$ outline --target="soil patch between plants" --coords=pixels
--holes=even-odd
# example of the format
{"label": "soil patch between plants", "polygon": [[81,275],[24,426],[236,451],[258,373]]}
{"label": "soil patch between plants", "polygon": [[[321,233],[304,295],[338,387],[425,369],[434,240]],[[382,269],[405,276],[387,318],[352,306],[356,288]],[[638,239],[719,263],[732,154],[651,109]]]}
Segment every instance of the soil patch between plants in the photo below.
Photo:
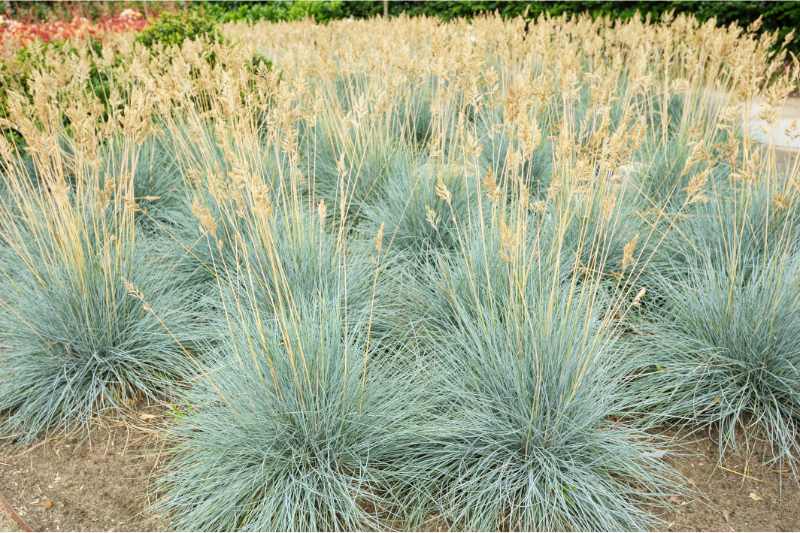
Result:
{"label": "soil patch between plants", "polygon": [[[32,529],[52,531],[97,531],[164,530],[167,526],[165,521],[148,510],[150,502],[149,483],[159,460],[159,448],[151,433],[120,426],[108,426],[93,429],[90,440],[84,435],[51,439],[26,447],[0,444],[0,489],[13,508]],[[19,527],[0,511],[0,531],[19,531]]]}
{"label": "soil patch between plants", "polygon": [[[48,440],[27,447],[0,445],[0,479],[3,493],[17,513],[35,530],[68,531],[106,530],[110,531],[163,530],[168,528],[168,521],[150,511],[152,478],[162,458],[159,443],[151,431],[116,424],[93,429],[91,439],[81,436]],[[677,447],[679,455],[670,461],[687,480],[692,493],[671,499],[675,509],[663,517],[663,528],[672,531],[800,531],[800,485],[786,472],[759,464],[757,457],[744,454],[732,454],[721,466],[717,463],[717,448],[709,438],[703,437]],[[20,531],[12,520],[0,513],[0,531]]]}

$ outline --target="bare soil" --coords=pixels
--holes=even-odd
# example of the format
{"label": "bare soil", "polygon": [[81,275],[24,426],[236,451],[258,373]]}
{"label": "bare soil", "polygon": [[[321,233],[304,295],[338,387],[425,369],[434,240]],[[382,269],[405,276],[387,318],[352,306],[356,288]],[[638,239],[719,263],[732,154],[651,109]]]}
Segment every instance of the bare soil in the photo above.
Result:
{"label": "bare soil", "polygon": [[[153,531],[166,529],[167,523],[148,509],[150,505],[149,482],[160,460],[159,445],[152,431],[120,423],[107,423],[92,429],[90,439],[85,434],[46,440],[25,448],[0,443],[0,491],[20,517],[35,531]],[[0,532],[22,530],[0,510]]]}
{"label": "bare soil", "polygon": [[761,460],[762,455],[757,448],[751,453],[743,452],[726,456],[725,461],[719,465],[717,444],[707,437],[697,438],[692,441],[685,441],[676,449],[678,455],[669,461],[684,477],[691,492],[684,496],[671,498],[674,510],[665,519],[664,529],[675,531],[800,531],[800,485],[792,476],[785,466],[783,472],[779,466],[765,466]]}
{"label": "bare soil", "polygon": [[[111,531],[165,530],[168,526],[166,519],[151,512],[151,482],[162,458],[161,445],[155,433],[150,414],[142,414],[148,421],[138,426],[127,423],[108,423],[92,431],[91,439],[81,436],[48,440],[26,447],[0,445],[0,491],[20,516],[35,530],[58,531],[106,530]],[[682,439],[671,462],[687,480],[690,491],[686,496],[672,496],[673,511],[663,517],[663,529],[673,531],[800,531],[800,486],[787,472],[761,465],[756,455],[730,455],[722,465],[718,465],[716,445],[707,437],[690,440]],[[19,527],[0,511],[0,531],[20,531]]]}

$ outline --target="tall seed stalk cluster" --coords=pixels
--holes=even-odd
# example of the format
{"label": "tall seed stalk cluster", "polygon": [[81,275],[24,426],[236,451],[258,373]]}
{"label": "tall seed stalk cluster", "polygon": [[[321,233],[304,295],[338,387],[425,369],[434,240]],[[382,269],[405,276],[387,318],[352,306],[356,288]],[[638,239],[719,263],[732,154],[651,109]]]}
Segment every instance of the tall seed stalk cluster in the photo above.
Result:
{"label": "tall seed stalk cluster", "polygon": [[[645,529],[680,483],[662,459],[671,444],[658,431],[673,425],[709,432],[724,453],[744,447],[796,471],[800,449],[800,232],[798,164],[753,141],[748,123],[756,104],[767,121],[796,84],[799,64],[773,52],[774,39],[681,16],[657,21],[550,17],[527,22],[489,17],[443,24],[427,18],[224,26],[221,42],[187,41],[180,47],[146,50],[129,35],[111,35],[101,54],[76,42],[77,54],[49,48],[31,86],[9,89],[9,117],[0,127],[16,131],[23,143],[0,140],[0,432],[24,443],[53,433],[88,428],[96,416],[128,412],[143,401],[167,403],[173,415],[165,436],[171,451],[157,483],[161,508],[179,530],[527,529]],[[104,103],[85,81],[99,67],[110,82]]]}

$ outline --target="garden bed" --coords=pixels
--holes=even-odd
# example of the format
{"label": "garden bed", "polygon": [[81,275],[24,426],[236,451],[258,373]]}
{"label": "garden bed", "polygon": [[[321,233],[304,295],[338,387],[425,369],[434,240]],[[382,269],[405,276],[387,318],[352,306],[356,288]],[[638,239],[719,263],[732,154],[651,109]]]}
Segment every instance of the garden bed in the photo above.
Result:
{"label": "garden bed", "polygon": [[[0,150],[0,462],[1,492],[20,516],[15,528],[56,529],[290,530],[523,530],[778,529],[798,527],[800,379],[800,169],[791,148],[779,110],[800,79],[800,63],[774,53],[777,37],[703,24],[684,16],[612,23],[586,17],[530,20],[483,17],[446,23],[424,18],[218,26],[204,17],[179,13],[162,16],[137,35],[115,33],[21,48],[4,64]],[[777,118],[771,134],[756,140],[753,108],[759,121]]]}
{"label": "garden bed", "polygon": [[[0,449],[0,478],[8,480],[3,493],[23,519],[36,531],[154,531],[166,529],[167,523],[150,509],[153,497],[150,481],[163,457],[156,426],[152,424],[153,411],[148,411],[136,427],[111,421],[95,431],[90,441],[79,437],[50,439],[27,448],[5,446]],[[664,522],[659,529],[674,531],[797,531],[800,527],[800,489],[790,475],[759,464],[758,459],[741,453],[730,457],[719,465],[716,444],[701,435],[676,439],[678,457],[669,460],[687,480],[691,492],[670,498],[675,510],[662,516]],[[0,514],[0,531],[22,531],[8,517]]]}
{"label": "garden bed", "polygon": [[[45,440],[29,447],[3,446],[0,452],[0,476],[4,481],[3,494],[23,520],[33,529],[39,531],[148,531],[165,529],[166,523],[149,511],[148,482],[158,462],[158,448],[152,434],[111,422],[106,427],[98,427],[89,440],[76,436],[71,438],[59,437]],[[4,514],[0,519],[0,531],[21,531],[20,527]]]}

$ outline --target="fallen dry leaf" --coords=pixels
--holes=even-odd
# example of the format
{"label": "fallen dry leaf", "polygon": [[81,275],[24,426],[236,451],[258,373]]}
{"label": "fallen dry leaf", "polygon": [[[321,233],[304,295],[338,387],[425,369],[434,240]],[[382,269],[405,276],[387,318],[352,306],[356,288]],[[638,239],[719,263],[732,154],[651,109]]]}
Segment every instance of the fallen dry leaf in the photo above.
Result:
{"label": "fallen dry leaf", "polygon": [[46,510],[49,510],[53,508],[55,504],[54,503],[51,499],[47,498],[44,498],[37,504]]}

